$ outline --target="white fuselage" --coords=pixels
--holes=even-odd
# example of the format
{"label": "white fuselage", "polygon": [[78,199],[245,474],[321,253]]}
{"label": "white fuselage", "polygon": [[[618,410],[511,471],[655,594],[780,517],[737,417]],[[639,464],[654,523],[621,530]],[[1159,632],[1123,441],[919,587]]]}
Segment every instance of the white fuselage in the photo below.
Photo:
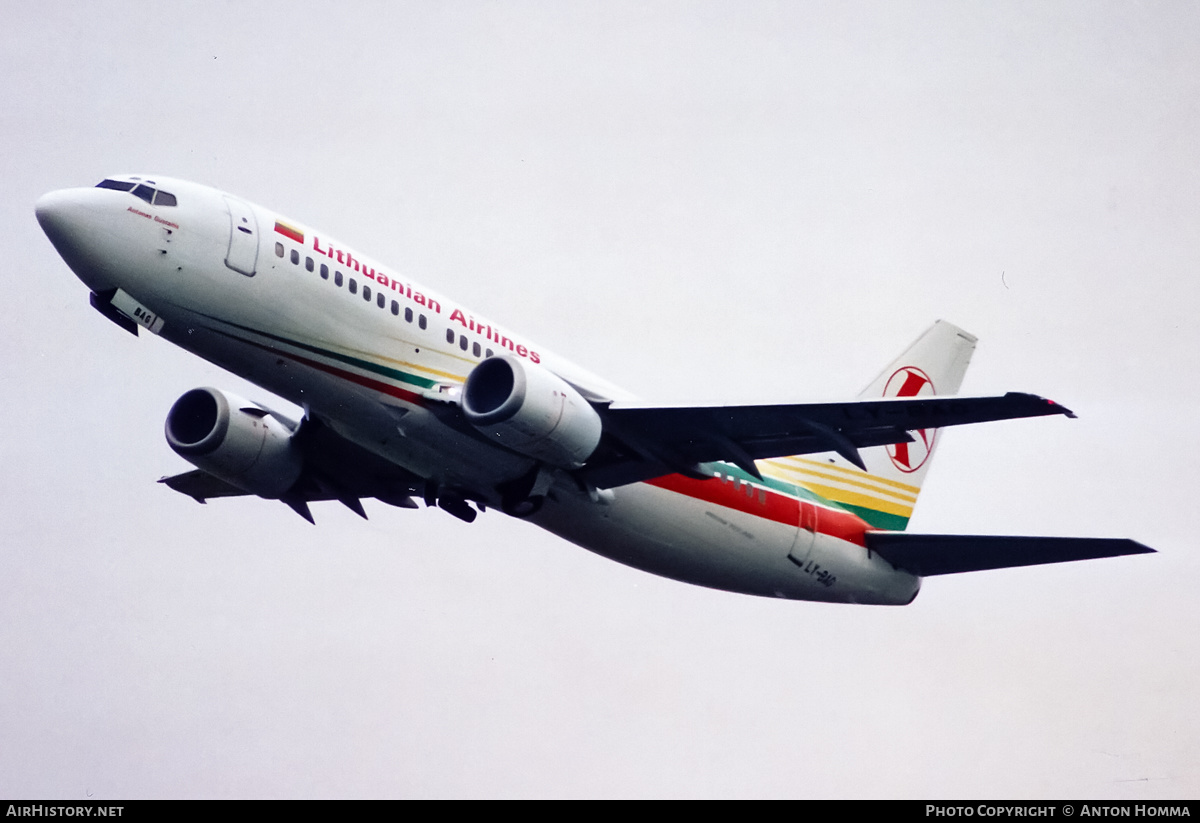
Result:
{"label": "white fuselage", "polygon": [[[38,201],[38,215],[53,243],[77,275],[96,293],[116,292],[112,305],[158,335],[305,408],[345,438],[441,487],[464,490],[469,498],[497,505],[496,488],[535,469],[536,460],[443,424],[438,410],[454,407],[470,370],[491,354],[506,354],[558,375],[593,400],[631,400],[625,393],[532,342],[319,232],[212,188],[155,176],[154,186],[175,195],[176,205],[153,205],[125,191],[96,188],[55,191]],[[565,472],[554,471],[545,505],[530,520],[600,555],[661,575],[718,589],[791,599],[904,605],[915,597],[921,581],[867,551],[861,537],[868,526],[849,511],[727,467],[714,479],[698,480],[676,475],[599,491],[585,489]]]}

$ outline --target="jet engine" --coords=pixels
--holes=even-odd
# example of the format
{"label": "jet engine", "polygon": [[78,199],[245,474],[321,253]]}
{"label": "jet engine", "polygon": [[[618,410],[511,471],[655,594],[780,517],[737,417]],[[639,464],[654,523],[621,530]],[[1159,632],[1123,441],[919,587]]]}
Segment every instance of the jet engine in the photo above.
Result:
{"label": "jet engine", "polygon": [[525,362],[510,355],[498,355],[482,361],[469,374],[463,392],[462,408],[469,421],[485,434],[513,450],[560,468],[579,468],[595,450],[601,439],[602,423],[595,409],[568,383],[548,370]]}
{"label": "jet engine", "polygon": [[214,388],[198,388],[187,392],[176,401],[168,414],[165,425],[166,440],[175,452],[202,470],[246,491],[267,498],[278,498],[287,492],[299,478],[303,460],[292,439],[293,431],[269,412],[241,398]]}

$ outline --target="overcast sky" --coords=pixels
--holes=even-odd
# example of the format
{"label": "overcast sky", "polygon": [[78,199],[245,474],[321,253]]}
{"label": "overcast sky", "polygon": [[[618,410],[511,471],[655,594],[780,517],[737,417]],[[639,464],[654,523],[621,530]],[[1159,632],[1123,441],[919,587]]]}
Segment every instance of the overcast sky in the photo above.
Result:
{"label": "overcast sky", "polygon": [[[56,798],[394,796],[1002,797],[1175,798],[1200,796],[1200,646],[1195,512],[1200,400],[1200,6],[1189,2],[692,2],[9,4],[0,38],[1,236],[10,259],[0,378],[5,413],[0,456],[0,795]],[[783,602],[708,591],[630,570],[492,511],[468,526],[437,510],[403,511],[368,502],[369,523],[336,504],[314,505],[315,529],[278,502],[233,499],[202,506],[154,482],[188,467],[164,443],[161,424],[173,400],[191,387],[214,384],[269,403],[267,394],[147,334],[135,339],[101,317],[36,225],[32,203],[45,191],[150,171],[215,185],[313,226],[654,402],[778,402],[850,397],[932,321],[942,316],[981,337],[963,393],[1039,392],[1072,407],[1080,418],[1015,421],[946,432],[910,531],[1135,537],[1159,555],[933,578],[909,608],[876,608]]]}

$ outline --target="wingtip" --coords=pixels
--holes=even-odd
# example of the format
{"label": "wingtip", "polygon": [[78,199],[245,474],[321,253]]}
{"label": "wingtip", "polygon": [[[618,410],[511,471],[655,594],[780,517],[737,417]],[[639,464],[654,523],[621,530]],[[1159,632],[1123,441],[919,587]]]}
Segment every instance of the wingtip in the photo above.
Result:
{"label": "wingtip", "polygon": [[1132,550],[1131,549],[1130,554],[1150,554],[1157,553],[1159,551],[1135,540],[1129,539],[1128,542],[1137,548]]}
{"label": "wingtip", "polygon": [[1072,419],[1076,419],[1077,415],[1070,409],[1054,400],[1036,395],[1013,392],[1009,392],[1007,396],[1023,396],[1044,405],[1048,410],[1045,414],[1060,414]]}
{"label": "wingtip", "polygon": [[1045,402],[1049,405],[1053,407],[1056,412],[1062,414],[1068,418],[1073,419],[1077,419],[1077,415],[1070,409],[1050,399],[1046,399]]}

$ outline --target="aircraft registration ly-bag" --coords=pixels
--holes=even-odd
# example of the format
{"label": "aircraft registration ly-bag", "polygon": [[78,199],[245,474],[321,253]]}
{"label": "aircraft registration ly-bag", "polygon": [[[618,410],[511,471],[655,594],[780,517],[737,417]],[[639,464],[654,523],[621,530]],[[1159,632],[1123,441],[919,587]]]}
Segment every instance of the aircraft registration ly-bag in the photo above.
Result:
{"label": "aircraft registration ly-bag", "polygon": [[92,306],[134,335],[141,327],[304,408],[300,421],[213,387],[186,392],[168,412],[165,429],[169,446],[198,468],[161,482],[198,500],[245,494],[280,500],[311,522],[311,502],[337,499],[365,518],[362,498],[414,509],[416,497],[468,522],[489,507],[526,519],[596,553],[652,573],[716,589],[793,599],[874,604],[908,604],[916,597],[923,576],[1152,552],[1125,539],[920,535],[905,530],[943,427],[1014,418],[1074,414],[1051,401],[1019,392],[980,398],[955,398],[977,338],[946,322],[935,323],[852,402],[718,407],[651,407],[521,336],[307,226],[215,189],[165,177],[117,176],[95,186],[51,192],[37,201],[36,218],[63,260],[90,289]]}

